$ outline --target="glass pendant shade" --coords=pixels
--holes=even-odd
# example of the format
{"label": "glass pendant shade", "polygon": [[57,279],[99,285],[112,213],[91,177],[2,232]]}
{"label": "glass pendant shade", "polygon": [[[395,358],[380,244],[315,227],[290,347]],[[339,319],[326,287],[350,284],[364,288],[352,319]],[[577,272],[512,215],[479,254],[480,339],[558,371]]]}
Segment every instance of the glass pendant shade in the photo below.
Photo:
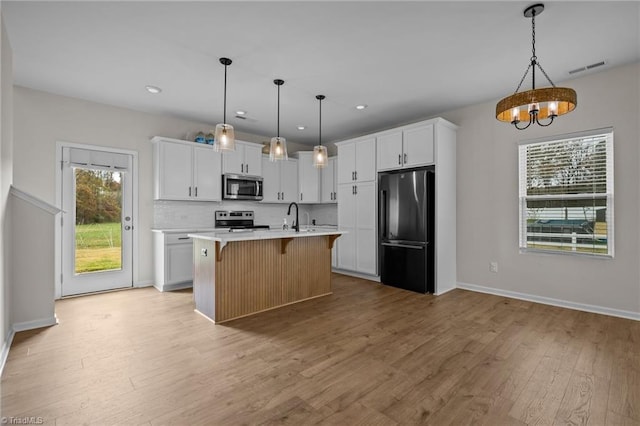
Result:
{"label": "glass pendant shade", "polygon": [[231,58],[219,58],[220,63],[224,66],[224,89],[223,112],[223,123],[217,124],[215,130],[213,149],[218,152],[227,151],[235,151],[235,138],[233,126],[226,124],[227,82],[227,67],[232,64]]}
{"label": "glass pendant shade", "polygon": [[314,167],[319,168],[324,168],[327,164],[328,158],[327,151],[327,147],[320,145],[314,146],[313,155],[313,163]]}
{"label": "glass pendant shade", "polygon": [[234,129],[232,125],[226,124],[217,124],[216,126],[214,140],[214,150],[219,152],[224,151],[235,151],[235,144]]}
{"label": "glass pendant shade", "polygon": [[271,161],[284,161],[288,160],[288,156],[286,144],[286,140],[284,137],[280,137],[279,133],[280,113],[280,88],[284,83],[284,81],[280,79],[275,79],[274,83],[277,87],[277,136],[272,138],[270,142],[269,159]]}
{"label": "glass pendant shade", "polygon": [[282,137],[273,137],[270,142],[269,157],[270,161],[288,160],[288,155],[286,145],[286,139]]}

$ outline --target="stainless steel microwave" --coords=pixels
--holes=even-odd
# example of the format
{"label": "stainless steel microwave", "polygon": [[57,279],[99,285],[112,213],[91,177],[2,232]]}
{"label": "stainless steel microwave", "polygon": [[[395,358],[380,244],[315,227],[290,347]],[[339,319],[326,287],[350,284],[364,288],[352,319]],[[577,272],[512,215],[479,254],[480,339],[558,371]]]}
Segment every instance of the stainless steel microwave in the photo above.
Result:
{"label": "stainless steel microwave", "polygon": [[263,178],[255,176],[248,176],[232,174],[223,174],[223,199],[242,200],[254,200],[258,201],[263,199]]}

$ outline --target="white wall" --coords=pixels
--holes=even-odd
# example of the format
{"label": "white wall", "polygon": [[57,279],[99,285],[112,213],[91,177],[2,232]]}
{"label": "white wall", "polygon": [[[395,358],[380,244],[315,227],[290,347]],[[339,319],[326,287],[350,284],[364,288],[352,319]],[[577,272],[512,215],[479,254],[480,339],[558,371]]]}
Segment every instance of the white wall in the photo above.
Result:
{"label": "white wall", "polygon": [[[153,278],[153,258],[147,254],[152,252],[152,235],[150,230],[154,227],[152,172],[152,150],[150,138],[157,135],[181,139],[200,130],[213,128],[215,124],[199,123],[158,115],[153,115],[52,94],[17,86],[14,89],[15,126],[14,181],[18,188],[52,205],[56,205],[55,170],[55,150],[57,141],[103,146],[137,151],[139,162],[139,245],[137,249],[140,263],[138,276],[133,278],[136,283],[151,283]],[[270,138],[236,132],[236,137],[241,140],[260,143]],[[311,147],[288,141],[290,153],[302,149],[311,151]]]}
{"label": "white wall", "polygon": [[12,259],[10,246],[12,231],[11,210],[8,203],[9,191],[12,183],[13,163],[12,153],[13,111],[13,94],[12,53],[0,9],[0,156],[0,301],[0,338],[2,342],[0,346],[0,372],[2,369],[11,339],[11,306],[10,302],[12,277],[11,272]]}
{"label": "white wall", "polygon": [[11,267],[12,272],[11,311],[11,324],[14,331],[28,330],[56,324],[54,298],[55,294],[54,275],[54,258],[51,254],[55,248],[55,229],[56,215],[59,210],[25,194],[13,187],[9,201],[12,217],[12,238],[11,251],[13,257]]}
{"label": "white wall", "polygon": [[[555,299],[589,309],[589,304],[598,310],[640,319],[640,188],[640,135],[639,124],[640,64],[631,64],[572,80],[564,84],[577,90],[578,104],[575,111],[559,118],[548,128],[535,126],[523,131],[516,130],[510,125],[495,120],[495,104],[497,100],[448,112],[443,117],[459,125],[457,155],[457,251],[459,283],[483,286],[487,291],[512,292],[543,298]],[[519,254],[518,243],[518,141],[552,135],[557,135],[609,126],[614,127],[615,259],[610,259],[565,255]],[[488,272],[490,261],[498,261],[499,273]]]}

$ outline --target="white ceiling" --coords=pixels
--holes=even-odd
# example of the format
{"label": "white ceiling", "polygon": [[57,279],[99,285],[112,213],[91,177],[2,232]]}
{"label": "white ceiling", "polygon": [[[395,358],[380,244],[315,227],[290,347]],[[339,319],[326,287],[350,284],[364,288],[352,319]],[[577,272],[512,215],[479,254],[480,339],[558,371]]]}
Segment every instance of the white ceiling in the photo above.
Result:
{"label": "white ceiling", "polygon": [[[521,15],[530,2],[420,2],[237,2],[56,2],[22,2],[2,1],[2,9],[14,57],[14,80],[17,85],[108,104],[215,124],[222,121],[223,68],[218,58],[229,56],[227,121],[239,131],[266,136],[276,136],[276,77],[286,80],[281,89],[281,135],[294,142],[317,144],[318,131],[318,94],[323,94],[323,142],[334,141],[430,117],[458,107],[486,101],[496,101],[514,91],[531,58],[531,21]],[[553,81],[571,86],[569,70],[606,60],[606,65],[574,76],[576,77],[640,60],[640,2],[553,2],[547,2],[544,12],[536,19],[538,59]],[[145,91],[145,84],[162,87],[162,93],[154,96]],[[247,110],[248,120],[234,119],[235,110]],[[366,111],[355,111],[356,104],[368,104]],[[299,123],[308,127],[305,131],[295,130]],[[544,77],[536,75],[539,86]]]}

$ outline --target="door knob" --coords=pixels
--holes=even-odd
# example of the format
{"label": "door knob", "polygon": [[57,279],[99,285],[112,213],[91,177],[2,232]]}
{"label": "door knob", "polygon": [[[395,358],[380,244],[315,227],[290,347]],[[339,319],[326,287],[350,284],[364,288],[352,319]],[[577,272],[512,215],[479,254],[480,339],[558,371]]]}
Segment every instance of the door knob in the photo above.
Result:
{"label": "door knob", "polygon": [[127,225],[123,228],[126,230],[131,230],[131,226]]}

